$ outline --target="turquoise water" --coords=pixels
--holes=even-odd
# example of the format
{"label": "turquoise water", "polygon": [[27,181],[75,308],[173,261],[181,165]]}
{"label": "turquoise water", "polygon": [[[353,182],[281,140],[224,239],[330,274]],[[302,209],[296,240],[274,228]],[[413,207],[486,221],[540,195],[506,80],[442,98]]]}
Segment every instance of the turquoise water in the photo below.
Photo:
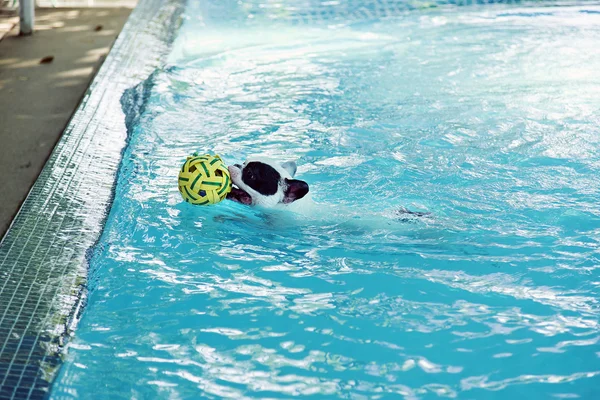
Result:
{"label": "turquoise water", "polygon": [[[119,174],[114,203],[102,236],[91,257],[89,300],[50,398],[171,399],[212,398],[403,398],[528,399],[573,398],[594,399],[600,397],[600,276],[600,50],[600,7],[453,7],[442,10],[417,9],[385,13],[365,7],[351,10],[336,2],[318,3],[332,13],[309,14],[312,3],[213,2],[190,3],[165,67],[123,98],[131,138]],[[253,209],[226,201],[213,207],[196,207],[183,203],[176,186],[177,171],[186,155],[194,151],[218,152],[229,165],[256,153],[299,162],[298,178],[306,180],[322,214],[307,216]],[[399,208],[432,212],[431,217],[402,223],[386,217]]]}

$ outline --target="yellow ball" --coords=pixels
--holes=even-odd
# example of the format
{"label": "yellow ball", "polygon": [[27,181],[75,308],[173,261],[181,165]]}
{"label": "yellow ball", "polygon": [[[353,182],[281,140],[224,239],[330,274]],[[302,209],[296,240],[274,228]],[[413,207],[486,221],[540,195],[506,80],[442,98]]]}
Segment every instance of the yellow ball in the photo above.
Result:
{"label": "yellow ball", "polygon": [[179,190],[185,201],[197,205],[202,205],[215,204],[226,198],[227,194],[231,191],[231,180],[229,172],[219,156],[203,155],[202,156],[194,155],[188,157],[179,173],[178,182]]}

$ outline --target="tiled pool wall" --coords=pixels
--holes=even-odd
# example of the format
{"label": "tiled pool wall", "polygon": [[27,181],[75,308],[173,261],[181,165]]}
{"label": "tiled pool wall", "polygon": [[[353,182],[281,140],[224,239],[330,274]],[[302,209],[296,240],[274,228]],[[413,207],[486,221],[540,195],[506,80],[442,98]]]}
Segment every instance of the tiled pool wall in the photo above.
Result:
{"label": "tiled pool wall", "polygon": [[86,255],[100,235],[110,205],[115,177],[127,136],[120,99],[124,91],[147,78],[159,65],[180,22],[183,2],[174,0],[142,0],[132,14],[110,53],[91,85],[6,235],[0,244],[0,399],[45,398],[61,361],[61,354],[85,301],[87,269]]}
{"label": "tiled pool wall", "polygon": [[[185,0],[141,0],[134,11],[67,128],[9,230],[0,244],[0,400],[23,398],[43,398],[47,395],[61,361],[62,350],[73,330],[85,302],[87,278],[87,255],[100,235],[111,203],[116,175],[127,139],[126,121],[121,102],[123,93],[149,77],[164,61],[174,35],[181,23]],[[349,0],[336,2],[298,1],[299,8],[283,2],[283,7],[262,7],[259,1],[245,2],[231,18],[245,19],[250,12],[256,16],[255,23],[260,23],[261,18],[286,20],[301,24],[368,19],[396,15],[415,8],[425,9],[444,4],[463,5],[498,3],[558,4],[553,1],[504,1],[440,0],[431,2],[421,1]]]}

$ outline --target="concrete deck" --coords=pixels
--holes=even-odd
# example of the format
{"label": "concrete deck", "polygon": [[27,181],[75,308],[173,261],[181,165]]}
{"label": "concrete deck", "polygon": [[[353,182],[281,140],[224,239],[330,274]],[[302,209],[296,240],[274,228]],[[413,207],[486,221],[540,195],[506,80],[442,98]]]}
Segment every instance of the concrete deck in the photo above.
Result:
{"label": "concrete deck", "polygon": [[[130,14],[131,8],[44,8],[36,10],[36,31],[32,36],[18,37],[18,18],[0,15],[0,239],[4,234],[40,172],[71,116],[77,107],[90,82]],[[2,31],[8,32],[2,39]]]}

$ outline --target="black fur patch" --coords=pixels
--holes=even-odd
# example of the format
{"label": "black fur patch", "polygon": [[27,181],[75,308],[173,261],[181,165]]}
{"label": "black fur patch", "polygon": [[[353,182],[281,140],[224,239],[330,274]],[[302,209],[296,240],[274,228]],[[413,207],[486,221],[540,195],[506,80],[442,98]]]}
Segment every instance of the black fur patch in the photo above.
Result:
{"label": "black fur patch", "polygon": [[277,193],[281,177],[279,173],[271,166],[261,162],[250,162],[242,169],[242,181],[257,192],[267,196]]}

